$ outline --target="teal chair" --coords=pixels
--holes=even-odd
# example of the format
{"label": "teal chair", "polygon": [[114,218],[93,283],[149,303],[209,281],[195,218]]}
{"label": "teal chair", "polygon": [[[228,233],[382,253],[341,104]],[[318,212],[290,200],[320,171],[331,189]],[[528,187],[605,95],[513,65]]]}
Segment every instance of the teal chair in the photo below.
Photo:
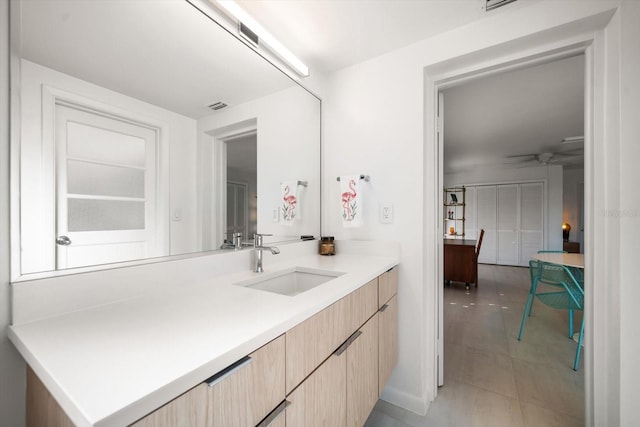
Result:
{"label": "teal chair", "polygon": [[[535,301],[534,297],[537,286],[538,283],[534,283],[534,277],[535,275],[536,281],[539,280],[539,270],[537,266],[532,268],[532,264],[530,263],[531,286],[528,298],[528,303],[530,299],[528,316],[531,316],[534,302]],[[573,310],[569,310],[568,316],[569,318],[569,337],[572,338],[573,330]],[[540,254],[545,253],[567,253],[566,251],[556,250],[540,250],[536,253]],[[554,281],[542,281],[547,285],[561,287],[563,287]]]}
{"label": "teal chair", "polygon": [[[569,314],[569,337],[573,339],[573,313],[575,310],[584,311],[584,291],[579,281],[570,269],[564,266],[532,260],[529,263],[531,282],[531,287],[524,310],[518,340],[521,340],[527,318],[530,314],[534,299],[537,298],[546,305],[554,308],[568,310]],[[574,362],[573,369],[577,371],[579,364],[579,359],[582,345],[584,329],[584,317],[583,315]],[[546,291],[538,292],[538,286],[541,283],[562,289],[557,291]]]}
{"label": "teal chair", "polygon": [[[569,267],[576,278],[582,286],[584,289],[584,284],[583,273],[582,269],[578,268]],[[568,253],[567,251],[559,250],[540,250],[536,253],[540,254],[543,253]],[[530,312],[529,315],[531,314]]]}

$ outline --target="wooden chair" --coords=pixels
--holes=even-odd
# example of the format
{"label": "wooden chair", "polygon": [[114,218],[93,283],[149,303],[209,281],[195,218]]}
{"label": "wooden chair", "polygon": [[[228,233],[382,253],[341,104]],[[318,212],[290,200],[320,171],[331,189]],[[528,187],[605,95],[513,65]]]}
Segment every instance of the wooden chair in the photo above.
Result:
{"label": "wooden chair", "polygon": [[475,286],[477,289],[478,285],[478,269],[477,265],[483,239],[485,231],[484,229],[481,229],[475,252],[475,258],[474,262],[475,266],[474,265],[475,271]]}

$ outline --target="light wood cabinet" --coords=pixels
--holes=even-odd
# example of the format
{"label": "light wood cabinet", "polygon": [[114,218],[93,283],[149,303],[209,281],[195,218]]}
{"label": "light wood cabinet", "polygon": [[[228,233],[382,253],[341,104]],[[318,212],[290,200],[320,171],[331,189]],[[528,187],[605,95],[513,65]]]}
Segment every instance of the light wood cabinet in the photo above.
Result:
{"label": "light wood cabinet", "polygon": [[166,426],[254,426],[269,414],[285,397],[284,383],[285,339],[282,335],[235,364],[170,402],[134,424],[135,427]]}
{"label": "light wood cabinet", "polygon": [[339,355],[333,354],[286,398],[291,404],[286,411],[286,426],[325,427],[323,426],[344,427],[346,422],[346,400],[345,396],[346,386],[346,352]]}
{"label": "light wood cabinet", "polygon": [[26,403],[27,407],[26,422],[28,427],[73,427],[74,425],[67,415],[61,408],[31,368],[27,367],[27,384]]}
{"label": "light wood cabinet", "polygon": [[286,334],[286,389],[288,394],[299,384],[375,312],[378,298],[377,294],[378,290],[377,278],[306,320],[290,330]]}
{"label": "light wood cabinet", "polygon": [[[356,290],[231,366],[181,395],[133,424],[137,427],[257,426],[262,427],[309,426],[356,427],[364,424],[397,361],[397,290],[398,270],[394,268]],[[73,424],[34,373],[28,368],[27,385],[27,426],[71,427]]]}
{"label": "light wood cabinet", "polygon": [[316,370],[299,385],[286,399],[292,403],[287,409],[287,426],[308,426],[312,427],[333,426],[359,427],[363,426],[378,398],[378,317],[376,313],[363,326],[350,337]]}
{"label": "light wood cabinet", "polygon": [[378,289],[379,294],[378,301],[379,301],[378,308],[382,307],[391,297],[397,294],[398,288],[398,267],[395,267],[379,276],[379,291]]}
{"label": "light wood cabinet", "polygon": [[398,319],[397,295],[395,295],[382,307],[378,313],[379,321],[379,343],[378,348],[379,368],[379,386],[378,390],[380,395],[398,361],[398,341],[397,337]]}
{"label": "light wood cabinet", "polygon": [[379,396],[378,371],[378,315],[376,314],[358,331],[362,333],[347,349],[347,386],[346,391],[347,413],[347,427],[362,427],[370,414]]}

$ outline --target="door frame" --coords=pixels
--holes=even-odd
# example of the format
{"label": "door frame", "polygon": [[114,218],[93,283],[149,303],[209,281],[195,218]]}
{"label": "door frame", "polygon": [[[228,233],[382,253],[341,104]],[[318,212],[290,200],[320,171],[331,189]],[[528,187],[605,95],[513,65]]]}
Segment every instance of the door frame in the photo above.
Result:
{"label": "door frame", "polygon": [[619,350],[607,349],[607,343],[615,341],[615,337],[610,337],[605,327],[609,323],[606,290],[593,287],[596,277],[600,279],[613,268],[604,251],[604,244],[608,241],[604,226],[599,218],[596,206],[602,206],[605,201],[605,183],[596,183],[594,176],[605,177],[604,140],[607,112],[603,107],[607,98],[602,88],[606,86],[606,42],[603,29],[610,24],[608,20],[592,32],[579,34],[571,38],[556,40],[550,43],[542,38],[535,48],[523,51],[517,49],[517,42],[513,42],[512,51],[505,54],[504,47],[475,54],[468,58],[455,58],[424,69],[424,194],[424,248],[425,260],[423,273],[425,280],[425,342],[433,343],[428,346],[434,353],[426,355],[425,383],[434,385],[425,393],[435,399],[438,393],[439,349],[443,347],[443,246],[441,241],[443,172],[443,148],[437,134],[439,92],[446,88],[489,75],[531,66],[580,54],[585,54],[585,169],[585,229],[592,231],[585,233],[585,337],[584,341],[585,397],[585,420],[588,427],[616,417],[615,409],[605,403],[613,397],[619,398],[619,379],[608,378],[609,373],[617,368],[608,366],[607,360]]}
{"label": "door frame", "polygon": [[[11,213],[19,219],[12,222],[11,281],[23,280],[43,271],[54,271],[56,260],[55,240],[56,236],[56,183],[55,108],[55,104],[65,104],[154,130],[157,136],[156,181],[156,215],[157,247],[163,249],[168,255],[170,248],[170,230],[169,213],[170,209],[169,144],[170,126],[162,121],[109,104],[100,100],[70,92],[44,83],[41,92],[41,125],[42,143],[37,149],[36,155],[26,156],[17,134],[12,142],[16,146],[14,162],[17,166],[13,168],[17,177],[13,181],[19,187],[13,193],[12,206],[16,206],[17,212]],[[20,178],[22,169],[29,167],[33,161],[39,162],[32,179],[38,183],[37,192],[32,196],[40,208],[37,212],[38,218],[30,218],[28,224],[38,232],[26,229],[27,225],[21,216],[28,214],[29,209],[24,194],[20,191],[25,184]],[[38,268],[32,268],[25,272],[23,268],[24,257],[36,258]],[[101,268],[99,266],[80,267],[81,271],[90,271]],[[16,119],[15,128],[20,129],[20,122]]]}

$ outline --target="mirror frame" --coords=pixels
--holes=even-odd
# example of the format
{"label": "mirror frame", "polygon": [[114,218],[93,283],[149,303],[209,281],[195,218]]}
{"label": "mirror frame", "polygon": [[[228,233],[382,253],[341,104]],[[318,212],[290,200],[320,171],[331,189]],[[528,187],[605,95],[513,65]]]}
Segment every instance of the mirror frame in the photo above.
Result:
{"label": "mirror frame", "polygon": [[[9,61],[10,95],[9,103],[10,155],[10,278],[13,283],[71,275],[82,273],[164,262],[181,259],[229,253],[228,250],[214,249],[171,255],[100,264],[57,270],[49,270],[22,274],[21,270],[22,254],[20,210],[21,206],[20,198],[21,186],[20,174],[21,168],[21,87],[20,66],[21,26],[15,23],[20,22],[21,0],[11,0],[9,6]],[[319,213],[317,228],[320,235],[313,238],[319,238],[322,234],[322,184],[323,180],[322,161],[322,99],[302,83],[301,79],[290,70],[277,56],[266,50],[251,44],[239,35],[236,24],[231,22],[229,18],[209,5],[206,0],[183,0],[212,20],[211,25],[217,25],[274,67],[276,71],[282,73],[318,101],[318,159],[319,167],[318,186],[318,205]],[[301,239],[285,239],[272,241],[281,245],[301,242]],[[197,241],[201,248],[202,236],[198,236]],[[224,210],[218,206],[218,211]]]}

